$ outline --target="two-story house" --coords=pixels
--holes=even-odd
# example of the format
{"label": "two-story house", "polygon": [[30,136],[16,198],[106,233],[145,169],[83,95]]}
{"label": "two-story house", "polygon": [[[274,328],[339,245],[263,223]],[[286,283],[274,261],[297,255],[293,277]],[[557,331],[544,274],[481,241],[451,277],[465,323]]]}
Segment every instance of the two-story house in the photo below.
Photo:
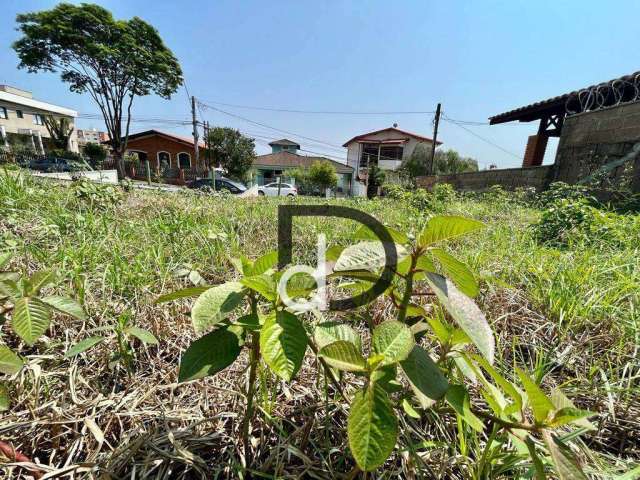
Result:
{"label": "two-story house", "polygon": [[[52,116],[57,118],[66,117],[69,121],[69,125],[73,126],[77,115],[76,111],[34,99],[30,92],[5,85],[0,85],[0,147],[9,150],[13,148],[24,148],[43,155],[49,147],[50,134],[44,123],[45,116]],[[74,129],[69,139],[68,150],[78,152],[77,133]]]}
{"label": "two-story house", "polygon": [[[411,156],[417,146],[421,144],[431,150],[433,139],[421,135],[401,130],[395,126],[355,136],[343,145],[347,150],[347,164],[357,172],[357,181],[353,183],[352,195],[364,195],[365,186],[368,169],[371,165],[377,165],[381,170],[394,171],[399,169],[403,162]],[[440,145],[441,141],[435,144]]]}

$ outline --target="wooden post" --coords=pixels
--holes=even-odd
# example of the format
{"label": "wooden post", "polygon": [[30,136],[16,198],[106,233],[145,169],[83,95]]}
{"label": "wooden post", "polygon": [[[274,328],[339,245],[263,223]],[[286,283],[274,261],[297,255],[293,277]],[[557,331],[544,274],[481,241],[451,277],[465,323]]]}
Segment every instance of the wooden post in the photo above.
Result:
{"label": "wooden post", "polygon": [[146,157],[145,162],[146,173],[148,185],[151,185],[151,173],[149,159],[147,158]]}
{"label": "wooden post", "polygon": [[281,194],[281,185],[282,173],[281,176],[278,177],[278,198]]}
{"label": "wooden post", "polygon": [[435,151],[437,143],[437,139],[438,129],[441,112],[441,105],[439,102],[437,105],[436,112],[434,120],[434,127],[433,140],[430,158],[427,161],[427,175],[433,175],[433,168],[435,157]]}
{"label": "wooden post", "polygon": [[196,106],[196,101],[194,96],[192,96],[191,99],[192,121],[193,127],[194,151],[196,170],[199,165],[199,156],[198,133],[197,127]]}

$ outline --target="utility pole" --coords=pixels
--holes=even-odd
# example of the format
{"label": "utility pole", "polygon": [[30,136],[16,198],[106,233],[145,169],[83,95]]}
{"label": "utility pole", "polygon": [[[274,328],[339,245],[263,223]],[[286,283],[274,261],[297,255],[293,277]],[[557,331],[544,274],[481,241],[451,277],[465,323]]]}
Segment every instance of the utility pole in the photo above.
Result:
{"label": "utility pole", "polygon": [[427,168],[427,175],[433,175],[433,168],[435,157],[435,151],[437,143],[437,139],[438,129],[440,119],[441,111],[441,103],[437,104],[436,112],[434,120],[434,127],[433,140],[430,159],[428,159]]}
{"label": "utility pole", "polygon": [[197,125],[196,108],[196,101],[195,96],[192,96],[191,99],[192,121],[193,125],[194,152],[195,156],[195,164],[197,169],[199,165],[199,156],[198,133]]}

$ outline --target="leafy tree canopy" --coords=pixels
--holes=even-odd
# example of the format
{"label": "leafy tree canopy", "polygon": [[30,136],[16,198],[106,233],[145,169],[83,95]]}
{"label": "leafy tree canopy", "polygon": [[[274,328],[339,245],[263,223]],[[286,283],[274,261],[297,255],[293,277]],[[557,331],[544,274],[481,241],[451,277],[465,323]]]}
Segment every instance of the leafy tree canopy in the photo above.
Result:
{"label": "leafy tree canopy", "polygon": [[335,168],[328,161],[315,160],[309,168],[308,178],[309,182],[323,191],[328,188],[335,188],[338,180]]}
{"label": "leafy tree canopy", "polygon": [[215,127],[209,131],[208,142],[212,157],[214,162],[214,166],[223,168],[230,177],[240,180],[246,180],[247,175],[252,166],[256,156],[254,140],[243,135],[237,130],[226,127]]}
{"label": "leafy tree canopy", "polygon": [[[478,164],[475,159],[468,157],[462,157],[456,150],[450,149],[443,151],[436,151],[433,166],[433,174],[439,175],[468,172],[469,171],[478,171]],[[431,153],[429,149],[423,145],[418,145],[410,157],[404,163],[402,168],[410,178],[413,178],[427,174],[426,168]]]}

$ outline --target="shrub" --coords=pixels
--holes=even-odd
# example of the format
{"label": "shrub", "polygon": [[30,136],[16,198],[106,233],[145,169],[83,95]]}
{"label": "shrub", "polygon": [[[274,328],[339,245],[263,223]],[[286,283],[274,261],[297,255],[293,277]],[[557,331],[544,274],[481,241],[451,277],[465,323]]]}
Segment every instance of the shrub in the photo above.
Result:
{"label": "shrub", "polygon": [[383,185],[383,196],[384,196],[390,199],[399,200],[406,200],[408,196],[412,193],[401,185],[396,184],[387,183]]}
{"label": "shrub", "polygon": [[94,143],[89,143],[85,145],[83,150],[84,154],[89,158],[89,163],[95,168],[102,168],[103,163],[106,158],[107,154],[107,150],[102,146],[98,144]]}
{"label": "shrub", "polygon": [[586,186],[575,184],[568,184],[564,182],[555,182],[550,185],[548,189],[540,193],[538,197],[538,204],[541,208],[545,208],[554,203],[560,200],[568,200],[570,201],[582,199],[586,199],[589,204],[596,204],[597,202],[592,196],[588,195],[588,190]]}
{"label": "shrub", "polygon": [[74,181],[73,188],[74,195],[77,199],[87,204],[93,209],[105,210],[111,208],[119,203],[122,199],[122,195],[116,186],[99,184],[90,181],[83,178]]}
{"label": "shrub", "polygon": [[449,184],[445,183],[439,183],[434,186],[432,191],[435,202],[446,203],[450,202],[456,199],[457,194],[453,186]]}

